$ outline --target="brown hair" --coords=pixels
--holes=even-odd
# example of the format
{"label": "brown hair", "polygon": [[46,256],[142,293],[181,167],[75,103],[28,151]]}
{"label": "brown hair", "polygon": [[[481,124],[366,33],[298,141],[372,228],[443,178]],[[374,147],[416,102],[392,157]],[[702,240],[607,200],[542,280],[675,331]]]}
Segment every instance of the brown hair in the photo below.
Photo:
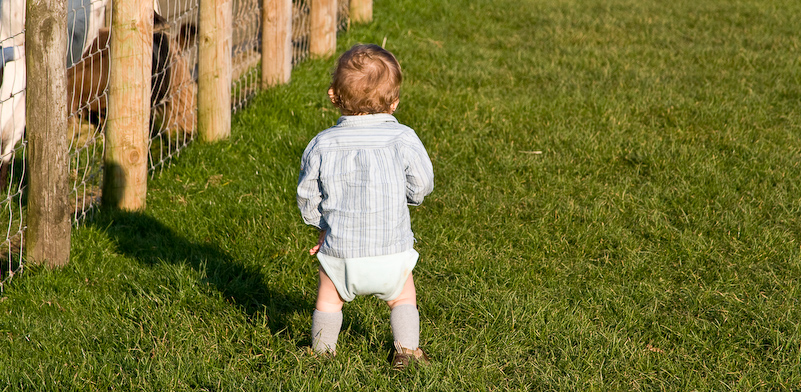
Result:
{"label": "brown hair", "polygon": [[360,44],[353,47],[340,56],[332,76],[330,91],[332,103],[341,110],[343,115],[387,113],[391,112],[391,106],[399,99],[402,76],[400,65],[393,54],[377,45],[373,44]]}

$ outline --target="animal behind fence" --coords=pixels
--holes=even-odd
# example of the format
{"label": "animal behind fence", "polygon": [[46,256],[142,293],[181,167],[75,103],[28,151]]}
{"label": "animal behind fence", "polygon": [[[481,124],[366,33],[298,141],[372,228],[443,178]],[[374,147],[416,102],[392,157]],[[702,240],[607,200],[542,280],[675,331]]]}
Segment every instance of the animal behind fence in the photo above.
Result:
{"label": "animal behind fence", "polygon": [[24,33],[25,19],[25,0],[0,0],[0,47],[2,47],[2,55],[0,59],[0,69],[2,85],[0,85],[0,126],[2,130],[0,134],[0,190],[7,189],[10,163],[14,156],[14,149],[23,137],[25,128],[26,72],[25,55],[25,37]]}
{"label": "animal behind fence", "polygon": [[[72,132],[69,155],[69,174],[73,183],[69,197],[74,211],[73,222],[80,222],[99,201],[103,178],[103,162],[106,148],[105,135],[105,120],[107,116],[109,75],[114,65],[110,58],[109,41],[113,34],[106,25],[111,22],[111,0],[67,0],[67,52],[63,55],[67,78],[68,132]],[[151,106],[150,171],[163,166],[195,137],[197,113],[197,67],[198,49],[196,42],[199,0],[153,0],[155,9],[151,72]],[[25,52],[25,22],[26,0],[0,0],[0,188],[7,191],[5,201],[0,196],[0,222],[8,218],[8,232],[4,241],[0,237],[0,262],[16,259],[16,264],[0,264],[0,292],[4,282],[17,270],[22,268],[22,251],[27,209],[25,202],[27,151],[25,113],[27,78]],[[259,0],[232,0],[234,12],[232,47],[232,110],[239,110],[266,83],[260,65],[265,55],[262,38],[265,26],[263,3]],[[311,39],[310,0],[292,0],[292,65],[308,57]],[[332,0],[338,3],[337,30],[345,30],[348,24],[348,0]]]}
{"label": "animal behind fence", "polygon": [[[66,57],[68,80],[68,100],[73,149],[77,149],[94,139],[90,136],[96,134],[106,114],[109,67],[109,27],[103,27],[108,0],[69,0],[68,5],[68,51]],[[168,22],[160,15],[154,14],[154,31],[151,105],[154,109],[154,118],[158,118],[161,128],[171,133],[177,131],[192,136],[195,130],[196,93],[197,87],[185,54],[187,48],[193,46],[197,31],[194,24],[189,23],[182,25],[176,37],[171,36]],[[25,133],[25,94],[26,84],[25,43],[24,27],[25,23],[25,0],[0,0],[0,190],[5,190],[9,182],[9,169],[15,150]],[[81,125],[84,119],[90,119],[97,127],[93,130]],[[80,59],[75,55],[83,50]]]}
{"label": "animal behind fence", "polygon": [[[151,107],[161,108],[152,114],[160,116],[160,120],[167,124],[167,128],[190,134],[195,132],[196,91],[197,87],[184,53],[186,49],[194,44],[197,30],[195,25],[187,23],[182,26],[177,37],[172,37],[169,31],[169,25],[163,17],[154,12],[154,23],[151,77]],[[109,40],[110,34],[109,28],[101,28],[98,36],[76,64],[67,69],[67,83],[71,96],[69,100],[69,112],[74,114],[70,129],[75,133],[80,133],[78,122],[81,118],[88,118],[99,123],[104,120],[108,103],[106,94],[109,80],[110,64]]]}

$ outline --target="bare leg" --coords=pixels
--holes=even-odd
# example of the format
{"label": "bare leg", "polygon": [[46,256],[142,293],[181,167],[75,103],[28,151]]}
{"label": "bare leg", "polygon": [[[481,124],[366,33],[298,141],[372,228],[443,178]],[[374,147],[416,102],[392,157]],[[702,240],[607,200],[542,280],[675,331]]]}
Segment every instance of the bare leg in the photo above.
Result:
{"label": "bare leg", "polygon": [[313,313],[312,318],[312,348],[316,353],[321,354],[328,353],[335,354],[336,350],[336,345],[342,322],[342,314],[341,310],[344,302],[340,297],[332,281],[322,269],[319,270],[320,281],[318,288],[318,295],[316,305],[316,309]]}
{"label": "bare leg", "polygon": [[339,295],[334,284],[321,267],[319,270],[319,277],[318,294],[316,302],[316,310],[324,312],[340,312],[343,306],[344,300]]}
{"label": "bare leg", "polygon": [[399,305],[407,304],[416,306],[416,291],[413,279],[413,275],[411,273],[408,277],[403,289],[400,295],[395,299],[387,302],[391,310],[392,309]]}

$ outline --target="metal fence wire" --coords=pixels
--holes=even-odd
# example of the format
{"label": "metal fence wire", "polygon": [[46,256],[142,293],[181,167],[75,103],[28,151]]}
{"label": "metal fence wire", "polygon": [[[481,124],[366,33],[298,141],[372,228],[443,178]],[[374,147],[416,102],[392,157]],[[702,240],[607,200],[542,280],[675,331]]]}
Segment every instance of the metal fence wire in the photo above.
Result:
{"label": "metal fence wire", "polygon": [[105,122],[103,116],[108,103],[107,89],[103,84],[108,82],[109,63],[108,58],[109,30],[104,27],[111,14],[111,10],[107,0],[68,0],[68,49],[67,58],[69,168],[71,188],[70,200],[73,211],[73,222],[81,222],[99,203],[102,180],[102,166],[105,147],[104,138]]}
{"label": "metal fence wire", "polygon": [[160,5],[155,7],[156,11],[164,17],[167,21],[154,24],[154,45],[168,54],[163,61],[163,69],[155,65],[153,74],[154,84],[151,100],[152,108],[149,168],[152,174],[157,169],[162,169],[186,147],[195,138],[197,113],[197,29],[199,5],[197,0],[160,0]]}
{"label": "metal fence wire", "polygon": [[[111,0],[68,0],[68,45],[66,57],[68,96],[68,121],[70,200],[74,226],[88,219],[100,204],[105,146],[106,108],[108,104],[109,45],[111,12]],[[149,169],[152,174],[165,168],[187,146],[195,139],[197,124],[198,47],[196,39],[199,7],[198,0],[154,0],[154,51],[158,51],[158,62],[153,66],[149,152]],[[5,223],[6,233],[5,238],[0,237],[0,290],[25,267],[23,258],[27,189],[25,175],[28,142],[24,136],[26,79],[25,60],[25,0],[0,0],[0,109],[2,132],[0,164],[0,222]],[[262,0],[233,0],[232,62],[232,112],[245,107],[260,89],[262,41]],[[292,33],[292,62],[293,66],[309,57],[310,19],[310,0],[293,0]],[[349,26],[349,0],[338,0],[337,31],[347,30]]]}
{"label": "metal fence wire", "polygon": [[350,23],[350,0],[338,0],[337,21],[337,32],[346,31],[349,29]]}
{"label": "metal fence wire", "polygon": [[310,13],[310,0],[293,0],[292,25],[292,65],[293,67],[308,58],[310,51],[310,44],[309,44],[311,32]]}
{"label": "metal fence wire", "polygon": [[23,269],[22,251],[25,231],[24,206],[26,187],[24,181],[27,150],[27,142],[24,137],[25,123],[26,77],[25,50],[25,0],[0,0],[0,84],[0,126],[2,130],[0,137],[0,194],[3,198],[0,202],[0,222],[4,223],[6,231],[4,238],[0,236],[0,290],[4,288],[4,284]]}
{"label": "metal fence wire", "polygon": [[261,0],[235,0],[233,7],[232,62],[232,110],[235,112],[243,108],[258,91],[261,74],[259,65],[261,60],[261,17],[262,11]]}

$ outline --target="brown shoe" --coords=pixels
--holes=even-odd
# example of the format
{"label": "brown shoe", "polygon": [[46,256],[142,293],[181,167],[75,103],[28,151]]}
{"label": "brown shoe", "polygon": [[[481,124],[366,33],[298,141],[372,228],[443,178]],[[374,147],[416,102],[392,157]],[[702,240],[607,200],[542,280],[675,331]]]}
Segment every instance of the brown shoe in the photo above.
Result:
{"label": "brown shoe", "polygon": [[406,368],[411,364],[417,363],[426,364],[430,363],[430,359],[426,353],[420,348],[413,350],[401,347],[399,343],[395,341],[395,352],[392,359],[392,367],[396,370],[402,370]]}

